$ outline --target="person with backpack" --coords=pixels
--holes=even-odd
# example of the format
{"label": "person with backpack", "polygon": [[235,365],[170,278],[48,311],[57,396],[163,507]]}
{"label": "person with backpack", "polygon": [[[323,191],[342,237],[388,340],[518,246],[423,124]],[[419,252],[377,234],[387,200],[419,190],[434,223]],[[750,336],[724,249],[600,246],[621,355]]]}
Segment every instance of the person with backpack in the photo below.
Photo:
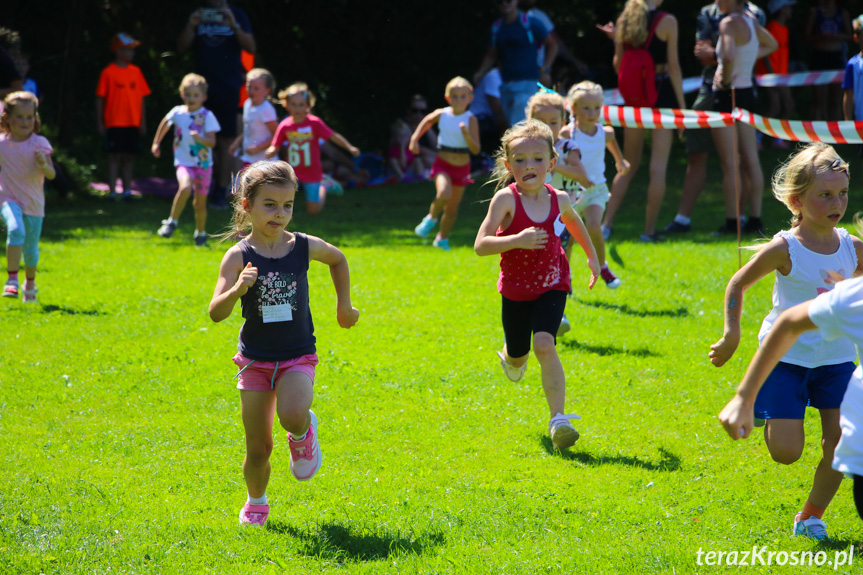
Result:
{"label": "person with backpack", "polygon": [[[776,40],[744,9],[746,2],[742,0],[718,0],[717,5],[726,16],[720,21],[719,38],[716,47],[717,67],[713,81],[713,110],[719,112],[731,112],[734,107],[751,111],[755,109],[756,97],[753,81],[753,71],[756,61],[774,52],[778,47]],[[746,228],[751,232],[763,234],[761,214],[764,180],[757,147],[756,131],[753,126],[736,121],[734,125],[712,130],[713,140],[719,156],[723,174],[722,180],[725,209],[725,222],[716,234],[736,234],[738,225],[737,190],[740,190],[740,172],[745,173],[749,188],[748,200],[750,205]],[[735,150],[734,135],[736,129],[738,142]],[[736,168],[739,153],[740,169]]]}
{"label": "person with backpack", "polygon": [[[518,10],[517,0],[496,0],[502,17],[492,24],[489,46],[480,66],[473,79],[474,85],[478,85],[487,72],[497,64],[501,76],[500,99],[505,115],[511,125],[525,119],[525,111],[528,99],[537,91],[537,82],[550,82],[551,66],[557,54],[558,46],[541,21]],[[541,66],[537,65],[537,52],[540,46],[545,46],[545,58]]]}
{"label": "person with backpack", "polygon": [[[618,87],[626,106],[664,108],[685,108],[682,84],[682,74],[678,56],[678,22],[672,14],[658,10],[663,0],[627,0],[623,11],[615,24],[602,27],[615,41],[613,65],[618,73]],[[666,186],[666,170],[673,138],[672,130],[654,129],[651,136],[650,176],[648,185],[644,233],[639,237],[642,242],[655,242],[662,238],[654,231]],[[631,164],[631,170],[615,175],[602,229],[604,239],[609,240],[615,215],[640,164],[643,148],[645,128],[624,128],[624,158]]]}

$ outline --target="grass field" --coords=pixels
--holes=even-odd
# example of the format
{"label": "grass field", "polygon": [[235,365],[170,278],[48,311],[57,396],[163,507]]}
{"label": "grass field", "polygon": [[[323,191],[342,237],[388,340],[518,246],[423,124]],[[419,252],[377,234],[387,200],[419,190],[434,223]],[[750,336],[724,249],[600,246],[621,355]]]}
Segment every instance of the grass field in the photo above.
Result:
{"label": "grass field", "polygon": [[[315,479],[301,485],[290,476],[286,438],[279,432],[274,452],[268,529],[238,529],[235,516],[245,497],[241,468],[243,436],[232,362],[241,315],[213,325],[206,312],[225,245],[194,249],[190,212],[170,241],[154,234],[169,204],[148,198],[130,205],[90,199],[49,203],[42,248],[38,306],[0,299],[0,463],[0,573],[457,573],[705,573],[735,569],[698,564],[698,551],[825,551],[827,560],[855,545],[854,567],[840,566],[837,572],[861,572],[863,525],[854,510],[849,482],[844,484],[825,518],[835,542],[822,544],[790,537],[793,514],[803,506],[818,459],[820,428],[815,412],[807,421],[807,450],[799,463],[785,468],[771,461],[760,437],[733,444],[723,433],[715,416],[732,394],[755,348],[758,325],[770,307],[771,280],[760,283],[747,294],[743,343],[729,365],[717,370],[707,360],[708,346],[721,336],[723,289],[738,264],[735,243],[709,237],[721,220],[718,172],[712,172],[692,234],[658,245],[640,245],[645,180],[636,180],[616,227],[608,258],[624,284],[614,292],[600,285],[588,293],[586,266],[575,263],[575,292],[566,309],[574,329],[557,343],[568,382],[567,410],[581,415],[579,443],[563,454],[551,448],[537,362],[531,358],[526,378],[515,385],[505,378],[493,353],[503,344],[496,282],[498,259],[476,257],[471,246],[492,190],[469,187],[449,254],[412,235],[433,194],[430,184],[347,191],[315,219],[298,212],[292,228],[322,237],[342,248],[350,261],[354,303],[362,312],[357,327],[342,331],[335,321],[335,297],[326,267],[313,264],[310,276],[319,357],[315,403],[324,463]],[[676,148],[661,225],[673,215],[683,177],[683,151]],[[765,199],[768,232],[784,227],[789,214],[773,199]],[[755,567],[752,572],[833,572],[827,564],[820,567]],[[226,212],[211,212],[210,232],[227,222]],[[768,174],[777,159],[767,153],[763,163]],[[853,196],[849,213],[862,206]]]}

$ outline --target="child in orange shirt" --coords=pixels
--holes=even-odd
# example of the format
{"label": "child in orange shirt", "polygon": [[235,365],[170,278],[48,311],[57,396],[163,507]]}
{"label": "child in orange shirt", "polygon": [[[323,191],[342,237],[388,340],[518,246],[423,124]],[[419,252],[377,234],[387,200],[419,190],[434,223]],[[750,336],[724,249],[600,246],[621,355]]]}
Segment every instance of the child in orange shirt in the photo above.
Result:
{"label": "child in orange shirt", "polygon": [[[796,0],[769,0],[768,9],[770,19],[766,26],[767,31],[776,39],[778,46],[777,50],[757,63],[755,69],[755,75],[772,73],[777,74],[787,74],[789,70],[789,31],[788,24],[791,18],[792,8]],[[768,99],[766,114],[769,118],[790,119],[794,109],[794,105],[789,86],[777,86],[764,89]],[[778,139],[774,139],[773,146],[782,149],[787,149],[791,147],[788,142]]]}
{"label": "child in orange shirt", "polygon": [[115,60],[102,71],[96,91],[96,107],[97,129],[105,138],[105,148],[109,155],[108,174],[109,197],[118,198],[115,188],[118,171],[121,175],[123,187],[122,199],[128,199],[131,195],[131,183],[134,155],[140,151],[140,137],[146,133],[145,110],[142,99],[151,93],[148,85],[140,69],[131,62],[134,56],[134,49],[141,43],[124,33],[117,33],[112,40],[111,47],[115,54]]}

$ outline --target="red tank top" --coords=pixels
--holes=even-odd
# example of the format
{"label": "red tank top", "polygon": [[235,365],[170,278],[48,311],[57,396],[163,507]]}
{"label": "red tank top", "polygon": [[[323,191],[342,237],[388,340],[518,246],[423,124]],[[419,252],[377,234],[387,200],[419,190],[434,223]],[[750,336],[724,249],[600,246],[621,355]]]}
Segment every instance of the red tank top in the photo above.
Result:
{"label": "red tank top", "polygon": [[513,249],[501,254],[498,290],[505,298],[516,301],[530,301],[551,290],[571,291],[569,265],[562,248],[559,235],[565,228],[560,219],[560,212],[556,194],[553,188],[546,183],[545,187],[551,203],[549,214],[544,222],[536,222],[529,217],[525,211],[515,184],[511,184],[509,188],[515,199],[515,209],[511,224],[504,230],[497,229],[496,236],[516,235],[526,228],[539,227],[548,233],[548,241],[542,250]]}

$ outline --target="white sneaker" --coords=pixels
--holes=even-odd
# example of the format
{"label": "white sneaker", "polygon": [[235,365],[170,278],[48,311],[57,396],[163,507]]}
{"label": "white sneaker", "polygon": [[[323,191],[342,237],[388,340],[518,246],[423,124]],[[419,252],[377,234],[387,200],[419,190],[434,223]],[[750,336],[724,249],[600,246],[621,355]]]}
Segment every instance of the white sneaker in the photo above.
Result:
{"label": "white sneaker", "polygon": [[289,436],[289,441],[291,457],[290,462],[290,468],[295,478],[300,481],[305,481],[311,479],[319,469],[322,461],[322,456],[319,445],[317,435],[318,422],[315,414],[309,409],[311,423],[304,439],[297,441]]}
{"label": "white sneaker", "polygon": [[560,337],[571,330],[571,325],[565,314],[562,317],[556,336]]}
{"label": "white sneaker", "polygon": [[523,377],[525,373],[527,364],[526,362],[520,367],[516,367],[509,363],[502,352],[498,351],[497,354],[500,359],[501,365],[506,375],[511,381],[516,382],[520,381]]}
{"label": "white sneaker", "polygon": [[826,524],[819,518],[812,516],[805,520],[799,520],[800,512],[795,516],[792,536],[803,536],[820,541],[829,540],[826,530]]}
{"label": "white sneaker", "polygon": [[580,419],[580,416],[572,414],[568,415],[559,413],[550,419],[549,426],[549,433],[555,448],[561,450],[572,446],[579,438],[579,434],[568,420],[573,419]]}

